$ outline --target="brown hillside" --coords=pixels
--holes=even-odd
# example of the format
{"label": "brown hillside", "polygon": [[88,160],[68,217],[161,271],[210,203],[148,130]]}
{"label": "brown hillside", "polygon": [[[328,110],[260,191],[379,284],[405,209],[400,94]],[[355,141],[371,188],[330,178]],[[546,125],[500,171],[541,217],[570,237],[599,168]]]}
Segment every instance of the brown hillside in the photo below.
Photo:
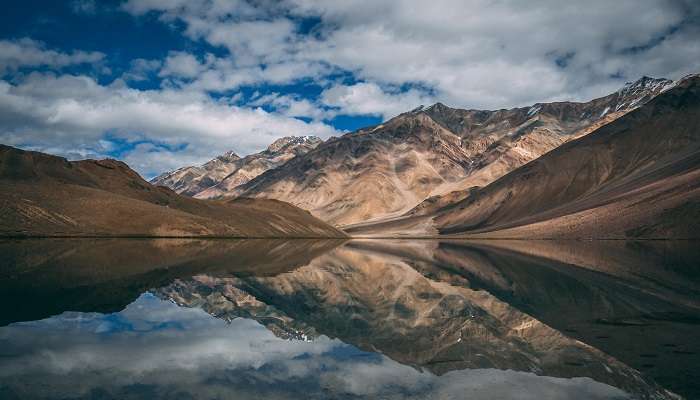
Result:
{"label": "brown hillside", "polygon": [[154,186],[145,181],[125,164],[114,160],[90,160],[70,162],[60,157],[0,145],[0,185],[3,189],[0,195],[0,236],[224,236],[247,237],[337,237],[344,234],[313,217],[309,213],[282,202],[271,200],[202,201],[179,195],[167,188]]}
{"label": "brown hillside", "polygon": [[438,232],[445,234],[485,234],[503,237],[626,237],[675,238],[698,237],[696,225],[700,218],[700,77],[694,76],[686,79],[640,108],[580,139],[570,142],[514,171],[457,203],[442,209],[434,219]]}

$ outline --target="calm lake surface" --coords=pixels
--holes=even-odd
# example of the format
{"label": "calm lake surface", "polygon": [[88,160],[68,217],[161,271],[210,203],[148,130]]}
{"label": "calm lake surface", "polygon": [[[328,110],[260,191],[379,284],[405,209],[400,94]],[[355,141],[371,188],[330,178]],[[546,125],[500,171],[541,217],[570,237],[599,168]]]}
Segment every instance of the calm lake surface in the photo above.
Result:
{"label": "calm lake surface", "polygon": [[399,240],[310,241],[306,240],[43,239],[0,241],[0,399],[451,399],[544,399],[700,398],[700,244],[696,242],[469,241]]}

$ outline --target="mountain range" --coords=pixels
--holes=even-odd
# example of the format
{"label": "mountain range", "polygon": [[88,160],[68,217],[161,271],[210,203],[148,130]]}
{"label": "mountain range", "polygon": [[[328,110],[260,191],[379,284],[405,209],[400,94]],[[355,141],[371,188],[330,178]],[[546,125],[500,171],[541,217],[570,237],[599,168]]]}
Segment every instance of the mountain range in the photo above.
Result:
{"label": "mountain range", "polygon": [[[402,114],[382,124],[344,135],[326,142],[297,140],[280,152],[269,149],[242,159],[231,159],[227,153],[199,167],[187,167],[160,176],[151,183],[165,185],[181,193],[202,198],[222,196],[272,198],[292,203],[333,224],[344,226],[396,217],[408,213],[422,213],[464,199],[472,188],[484,186],[522,165],[569,141],[585,135],[644,104],[673,84],[670,80],[644,77],[611,94],[585,103],[565,102],[535,104],[529,107],[493,111],[454,109],[439,103]],[[280,162],[259,163],[281,153]],[[252,162],[257,163],[254,173],[247,173]],[[228,159],[224,168],[215,168]],[[245,179],[231,179],[242,174]],[[291,149],[296,157],[289,156]]]}
{"label": "mountain range", "polygon": [[700,218],[700,76],[692,76],[678,82],[640,107],[580,138],[569,142],[514,170],[482,188],[474,188],[468,192],[447,195],[449,199],[438,198],[423,209],[418,209],[392,221],[355,227],[354,232],[413,232],[417,234],[441,234],[515,238],[692,238],[699,236],[695,224]]}
{"label": "mountain range", "polygon": [[500,238],[698,238],[694,223],[700,218],[700,75],[691,75],[677,81],[644,77],[607,96],[584,102],[538,103],[528,107],[496,110],[467,110],[451,108],[440,103],[403,113],[383,123],[323,141],[311,136],[280,138],[263,151],[243,157],[230,150],[200,166],[189,166],[159,175],[148,183],[122,163],[112,160],[70,162],[62,158],[1,146],[0,151],[0,177],[6,189],[2,195],[5,235],[171,235],[276,236],[344,236],[342,230],[354,236],[432,236],[441,235]]}
{"label": "mountain range", "polygon": [[200,166],[189,166],[180,168],[174,171],[163,173],[149,182],[156,185],[169,187],[178,193],[199,198],[211,198],[225,195],[235,188],[245,183],[266,171],[282,165],[292,158],[305,154],[320,144],[322,140],[313,136],[295,137],[291,136],[277,139],[263,151],[241,158],[234,151],[229,151],[215,158]]}
{"label": "mountain range", "polygon": [[670,80],[643,78],[607,96],[584,103],[563,102],[532,105],[528,107],[494,111],[453,109],[440,103],[402,114],[382,124],[329,140],[303,156],[295,158],[280,168],[264,173],[233,191],[234,196],[273,198],[289,202],[310,211],[318,217],[333,224],[344,226],[402,215],[429,199],[450,193],[449,202],[457,200],[473,187],[484,186],[520,166],[569,141],[582,136],[640,106],[672,84]]}

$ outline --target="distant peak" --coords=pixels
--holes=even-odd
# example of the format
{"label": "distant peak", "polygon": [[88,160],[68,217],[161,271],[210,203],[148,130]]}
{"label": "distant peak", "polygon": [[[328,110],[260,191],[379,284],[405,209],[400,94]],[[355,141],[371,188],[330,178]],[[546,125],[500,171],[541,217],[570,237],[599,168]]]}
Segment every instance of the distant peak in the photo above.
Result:
{"label": "distant peak", "polygon": [[452,109],[441,102],[437,102],[429,106],[421,105],[404,114],[409,114],[430,113],[440,113]]}
{"label": "distant peak", "polygon": [[321,139],[315,136],[288,136],[276,140],[271,144],[267,147],[266,151],[274,153],[282,150],[290,146],[310,145],[315,147],[323,141]]}
{"label": "distant peak", "polygon": [[222,160],[227,160],[231,161],[236,160],[240,158],[233,150],[231,150],[217,157],[218,158]]}
{"label": "distant peak", "polygon": [[451,108],[440,102],[437,102],[434,104],[427,108],[431,110],[438,109],[446,109]]}
{"label": "distant peak", "polygon": [[618,91],[624,92],[642,89],[647,89],[654,90],[656,89],[672,83],[672,81],[668,79],[662,78],[655,78],[647,76],[644,76],[639,79],[635,81],[631,82],[626,82],[624,86]]}
{"label": "distant peak", "polygon": [[[204,169],[208,169],[214,167],[220,163],[231,163],[236,161],[241,158],[232,150],[220,155],[209,161],[201,165]],[[173,172],[177,172],[186,168],[192,168],[190,167],[184,167]]]}
{"label": "distant peak", "polygon": [[453,109],[443,103],[439,102],[436,103],[424,109],[428,114],[439,114],[443,113],[448,112]]}

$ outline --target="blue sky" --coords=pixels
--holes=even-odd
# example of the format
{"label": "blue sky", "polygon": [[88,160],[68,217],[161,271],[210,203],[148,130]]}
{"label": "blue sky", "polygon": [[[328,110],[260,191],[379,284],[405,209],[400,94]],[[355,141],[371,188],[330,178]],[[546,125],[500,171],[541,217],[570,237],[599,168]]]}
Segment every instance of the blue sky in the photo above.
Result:
{"label": "blue sky", "polygon": [[700,7],[696,1],[648,0],[594,1],[584,4],[544,0],[534,2],[474,0],[397,1],[235,0],[6,1],[0,20],[0,143],[62,155],[70,158],[119,157],[147,177],[179,166],[200,163],[231,149],[242,155],[261,150],[278,137],[292,135],[314,135],[326,138],[378,123],[417,106],[439,101],[455,107],[492,109],[523,106],[542,101],[591,99],[614,91],[626,82],[646,75],[676,79],[688,73],[700,72]]}

